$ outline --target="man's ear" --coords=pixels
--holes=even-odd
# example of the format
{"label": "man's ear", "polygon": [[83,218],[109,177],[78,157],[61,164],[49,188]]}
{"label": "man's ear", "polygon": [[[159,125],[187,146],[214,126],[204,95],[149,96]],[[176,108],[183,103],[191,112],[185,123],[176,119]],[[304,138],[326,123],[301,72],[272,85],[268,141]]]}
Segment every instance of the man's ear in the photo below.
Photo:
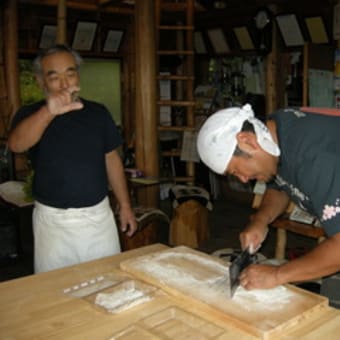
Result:
{"label": "man's ear", "polygon": [[256,136],[253,132],[245,131],[240,131],[236,136],[238,144],[240,149],[244,150],[245,152],[249,152],[253,150],[257,150],[259,147],[259,145]]}

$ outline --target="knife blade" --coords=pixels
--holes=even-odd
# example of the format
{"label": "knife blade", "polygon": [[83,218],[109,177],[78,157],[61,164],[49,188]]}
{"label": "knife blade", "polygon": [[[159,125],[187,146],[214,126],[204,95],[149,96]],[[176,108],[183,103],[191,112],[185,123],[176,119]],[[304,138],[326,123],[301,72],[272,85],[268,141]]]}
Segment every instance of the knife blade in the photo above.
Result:
{"label": "knife blade", "polygon": [[252,254],[251,255],[248,248],[244,250],[232,261],[232,262],[229,268],[230,288],[231,297],[233,296],[236,290],[239,285],[239,276],[244,269],[251,264],[256,262],[256,255]]}

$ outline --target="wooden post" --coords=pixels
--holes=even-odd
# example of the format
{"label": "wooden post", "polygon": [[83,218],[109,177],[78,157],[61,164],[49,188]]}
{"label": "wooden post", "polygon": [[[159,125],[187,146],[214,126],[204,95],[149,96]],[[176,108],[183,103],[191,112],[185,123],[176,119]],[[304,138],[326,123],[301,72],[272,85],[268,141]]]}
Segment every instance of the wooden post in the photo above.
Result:
{"label": "wooden post", "polygon": [[[144,171],[147,176],[159,176],[159,171],[158,142],[157,125],[158,119],[156,113],[156,56],[155,41],[156,37],[155,28],[155,24],[154,1],[150,0],[136,1],[135,6],[135,30],[136,52],[136,149],[136,167]],[[159,191],[158,187],[151,187],[140,191],[139,201],[144,205],[149,206],[158,206]]]}
{"label": "wooden post", "polygon": [[[1,144],[7,137],[8,129],[9,129],[10,113],[8,109],[8,100],[6,83],[5,78],[4,50],[4,46],[3,39],[0,39],[0,140]],[[0,7],[0,33],[1,37],[5,37],[4,30],[3,20],[4,16],[4,8]]]}
{"label": "wooden post", "polygon": [[136,110],[135,99],[135,88],[136,90],[135,81],[135,63],[136,59],[135,52],[135,40],[134,25],[129,25],[126,33],[126,37],[123,41],[121,48],[122,57],[122,73],[121,71],[122,79],[122,112],[125,112],[122,116],[122,126],[124,126],[124,138],[129,148],[133,148],[135,145],[135,133],[136,129],[135,114]]}
{"label": "wooden post", "polygon": [[[266,97],[265,95],[266,101],[266,114],[273,112],[277,107],[277,77],[278,50],[278,38],[277,27],[273,22],[272,31],[272,51],[268,55],[266,59]],[[274,13],[276,8],[271,8]]]}
{"label": "wooden post", "polygon": [[275,253],[275,258],[279,260],[281,260],[285,259],[285,251],[287,239],[287,234],[285,229],[278,228],[276,232],[277,232],[277,239]]}
{"label": "wooden post", "polygon": [[303,85],[302,104],[304,106],[308,106],[309,102],[308,99],[309,93],[308,88],[309,86],[308,81],[309,55],[309,47],[308,43],[305,43],[303,49]]}
{"label": "wooden post", "polygon": [[66,0],[59,0],[58,3],[58,7],[57,26],[57,32],[56,43],[59,44],[65,44],[67,43],[66,34],[66,13],[67,11]]}
{"label": "wooden post", "polygon": [[8,98],[10,110],[12,115],[19,109],[20,105],[20,93],[19,78],[18,55],[18,19],[17,0],[11,0],[6,2],[7,7],[5,8],[4,35],[7,38],[4,40],[5,62],[6,68],[5,75],[8,92]]}
{"label": "wooden post", "polygon": [[[19,108],[21,104],[20,95],[19,76],[18,53],[18,0],[8,0],[5,5],[4,16],[4,27],[3,31],[5,39],[3,43],[4,51],[5,78],[7,89],[7,105],[10,117],[12,118]],[[12,174],[16,179],[19,172],[27,170],[27,160],[25,154],[16,154],[14,160],[14,173]]]}
{"label": "wooden post", "polygon": [[[195,0],[188,0],[186,6],[187,4],[187,23],[185,23],[189,26],[194,26],[194,15],[195,11],[194,6]],[[187,100],[194,101],[194,81],[195,80],[191,79],[186,81],[187,87],[186,85]],[[194,128],[195,122],[194,107],[190,105],[187,109],[187,116],[186,114],[187,125]],[[186,42],[187,50],[194,50],[194,31],[186,31]],[[188,58],[186,65],[186,71],[188,76],[194,76],[194,56]],[[195,174],[195,162],[186,162],[186,171],[187,175],[194,178]],[[190,185],[195,184],[191,180]]]}

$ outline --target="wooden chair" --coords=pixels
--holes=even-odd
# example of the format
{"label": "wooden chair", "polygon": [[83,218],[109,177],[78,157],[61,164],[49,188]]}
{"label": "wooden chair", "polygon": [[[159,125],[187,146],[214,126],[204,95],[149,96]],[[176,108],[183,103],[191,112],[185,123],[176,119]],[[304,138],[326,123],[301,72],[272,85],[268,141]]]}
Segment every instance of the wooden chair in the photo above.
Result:
{"label": "wooden chair", "polygon": [[[159,209],[155,208],[151,208],[138,206],[139,207],[134,207],[134,211],[137,222],[137,230],[135,234],[131,237],[129,237],[124,233],[119,230],[119,234],[122,251],[133,249],[152,244],[159,243],[168,244],[169,234],[170,219],[164,212]],[[117,218],[119,224],[119,213],[114,214]]]}
{"label": "wooden chair", "polygon": [[277,234],[275,252],[275,258],[280,260],[285,259],[285,253],[287,242],[287,231],[295,233],[301,235],[317,239],[319,243],[325,238],[325,234],[323,228],[314,226],[315,225],[306,224],[289,220],[288,217],[280,217],[273,222],[270,226],[277,229]]}
{"label": "wooden chair", "polygon": [[[169,236],[170,220],[167,214],[158,208],[138,206],[134,206],[133,208],[137,224],[137,230],[133,236],[129,237],[118,228],[120,243],[122,251],[129,250],[156,243],[169,244]],[[115,197],[112,192],[109,192],[109,196],[110,204],[116,218],[117,226],[120,224],[120,216],[117,202]]]}
{"label": "wooden chair", "polygon": [[[277,229],[276,243],[275,250],[275,258],[279,260],[285,259],[285,255],[287,243],[287,231],[297,234],[317,239],[319,243],[320,242],[325,239],[325,234],[323,228],[315,226],[316,225],[302,223],[293,221],[289,219],[289,215],[293,210],[295,206],[293,202],[291,202],[286,211],[286,214],[278,218],[269,225],[269,226]],[[258,208],[262,200],[262,195],[255,195],[252,206],[254,209]]]}

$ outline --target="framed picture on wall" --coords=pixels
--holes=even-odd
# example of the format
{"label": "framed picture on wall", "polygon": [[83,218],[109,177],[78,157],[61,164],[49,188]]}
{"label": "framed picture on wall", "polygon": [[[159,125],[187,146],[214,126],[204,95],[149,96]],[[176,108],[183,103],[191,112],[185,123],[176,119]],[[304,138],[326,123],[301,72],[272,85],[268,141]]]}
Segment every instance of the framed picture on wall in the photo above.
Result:
{"label": "framed picture on wall", "polygon": [[321,16],[317,16],[319,17],[311,17],[305,18],[305,22],[307,27],[310,38],[312,43],[316,44],[320,44],[328,43],[329,41],[324,22]]}
{"label": "framed picture on wall", "polygon": [[234,27],[233,30],[237,39],[238,42],[242,50],[251,50],[255,49],[255,48],[254,44],[247,27],[246,26],[243,26],[239,27]]}
{"label": "framed picture on wall", "polygon": [[106,38],[104,43],[103,52],[118,52],[121,45],[124,33],[124,31],[122,30],[108,30]]}
{"label": "framed picture on wall", "polygon": [[41,49],[45,49],[50,47],[54,45],[56,42],[57,30],[57,26],[53,25],[44,25],[42,29],[38,47]]}
{"label": "framed picture on wall", "polygon": [[88,51],[92,49],[93,44],[97,28],[97,23],[95,22],[89,22],[81,21],[77,23],[77,24],[73,40],[72,47],[76,50]]}
{"label": "framed picture on wall", "polygon": [[334,40],[338,40],[340,37],[340,3],[339,3],[335,5],[333,11],[333,38]]}
{"label": "framed picture on wall", "polygon": [[286,46],[289,47],[296,46],[300,46],[304,45],[305,40],[304,39],[299,23],[295,14],[289,14],[285,15],[280,15],[276,16],[276,20],[283,39]]}
{"label": "framed picture on wall", "polygon": [[230,52],[230,49],[223,32],[222,29],[216,28],[218,29],[209,29],[207,32],[208,35],[212,46],[213,46],[215,53],[226,53]]}
{"label": "framed picture on wall", "polygon": [[196,53],[201,54],[206,54],[207,52],[207,51],[203,37],[203,36],[202,32],[197,31],[195,32],[194,33],[194,44]]}

